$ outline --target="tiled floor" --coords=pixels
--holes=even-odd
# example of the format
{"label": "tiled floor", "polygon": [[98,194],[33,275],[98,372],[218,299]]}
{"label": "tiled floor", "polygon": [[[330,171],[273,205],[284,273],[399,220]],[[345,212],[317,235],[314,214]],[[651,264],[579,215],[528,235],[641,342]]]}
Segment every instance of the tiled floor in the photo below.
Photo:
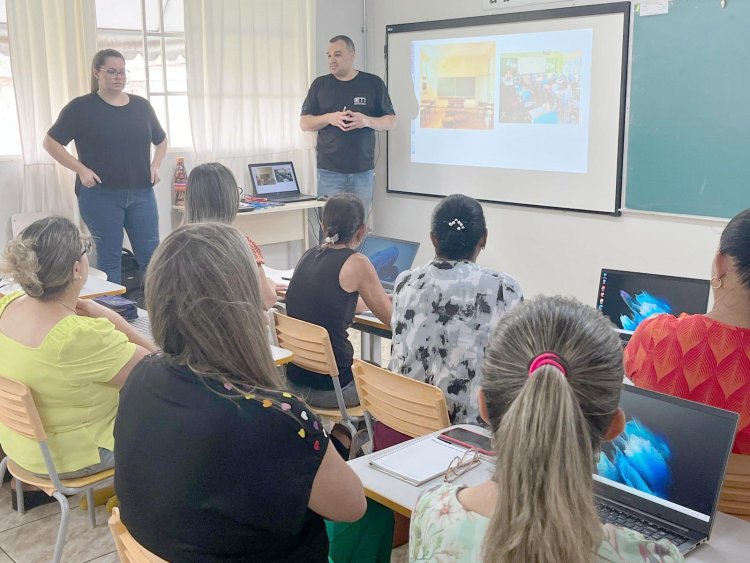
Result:
{"label": "tiled floor", "polygon": [[[60,521],[60,510],[57,502],[39,507],[20,515],[11,508],[10,486],[6,483],[0,490],[0,563],[39,563],[51,560],[54,550],[55,541]],[[68,500],[72,509],[62,561],[74,563],[114,563],[118,561],[114,543],[107,526],[107,516],[104,507],[97,507],[97,526],[93,530],[89,525],[87,512],[78,508],[80,497],[72,497]],[[392,562],[399,563],[406,562],[409,557],[404,546],[393,551]],[[386,366],[390,355],[390,341],[382,338],[382,363]],[[349,335],[355,349],[355,357],[359,357],[360,332],[351,330]]]}
{"label": "tiled floor", "polygon": [[[0,490],[0,563],[38,563],[51,560],[53,554],[56,537],[60,522],[60,508],[57,502],[35,508],[21,515],[11,509],[11,491],[7,482]],[[118,561],[113,540],[107,526],[107,516],[104,507],[96,507],[97,527],[92,529],[88,520],[88,513],[78,507],[80,496],[69,498],[71,510],[67,536],[62,561],[80,563],[87,562],[108,563]]]}

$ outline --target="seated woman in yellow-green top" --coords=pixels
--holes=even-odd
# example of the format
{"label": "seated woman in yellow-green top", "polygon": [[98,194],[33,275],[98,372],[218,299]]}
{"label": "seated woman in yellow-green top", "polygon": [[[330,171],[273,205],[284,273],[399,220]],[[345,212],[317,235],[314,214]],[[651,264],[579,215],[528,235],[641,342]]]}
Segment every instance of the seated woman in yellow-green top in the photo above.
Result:
{"label": "seated woman in yellow-green top", "polygon": [[[116,313],[90,300],[80,300],[78,295],[88,276],[90,242],[83,238],[75,225],[63,217],[49,217],[35,222],[8,244],[0,262],[0,276],[14,279],[24,290],[0,298],[0,375],[24,383],[30,387],[45,427],[54,464],[62,478],[75,478],[113,467],[114,423],[118,405],[118,393],[133,367],[155,347]],[[0,424],[0,444],[7,455],[26,470],[41,475],[48,473],[38,444]]]}

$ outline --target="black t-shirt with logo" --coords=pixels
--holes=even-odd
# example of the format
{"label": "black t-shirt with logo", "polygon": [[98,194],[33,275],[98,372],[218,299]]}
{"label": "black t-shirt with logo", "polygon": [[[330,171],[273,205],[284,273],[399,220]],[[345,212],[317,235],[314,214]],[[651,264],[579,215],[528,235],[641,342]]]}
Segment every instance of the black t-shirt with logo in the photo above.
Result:
{"label": "black t-shirt with logo", "polygon": [[[319,77],[313,81],[301,110],[301,115],[321,115],[337,111],[350,110],[372,117],[381,117],[385,115],[396,115],[384,82],[378,76],[359,70],[357,75],[352,80],[343,81],[330,74]],[[321,169],[348,174],[363,172],[374,168],[375,131],[368,127],[344,131],[336,127],[328,125],[317,132],[317,166]]]}

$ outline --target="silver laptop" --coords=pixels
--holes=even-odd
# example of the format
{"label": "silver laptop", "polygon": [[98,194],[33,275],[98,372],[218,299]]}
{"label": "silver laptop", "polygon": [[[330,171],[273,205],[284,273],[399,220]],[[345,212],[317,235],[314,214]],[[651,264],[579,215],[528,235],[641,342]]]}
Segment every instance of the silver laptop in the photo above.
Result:
{"label": "silver laptop", "polygon": [[710,285],[708,280],[697,279],[606,269],[602,269],[597,293],[596,304],[597,308],[614,323],[622,340],[628,341],[639,324],[648,318],[657,314],[667,313],[677,316],[683,313],[696,314],[703,314],[707,312]]}
{"label": "silver laptop", "polygon": [[359,250],[362,254],[366,255],[376,270],[379,279],[385,291],[392,291],[396,277],[403,271],[411,269],[419,247],[420,243],[385,237],[369,234],[362,244]]}
{"label": "silver laptop", "polygon": [[300,192],[297,178],[292,161],[283,162],[252,164],[248,165],[255,196],[265,198],[269,201],[283,203],[316,200],[315,196],[311,196]]}
{"label": "silver laptop", "polygon": [[600,519],[604,522],[636,530],[653,540],[669,539],[685,554],[710,538],[722,484],[738,421],[737,413],[631,386],[623,386],[620,402],[627,419],[625,431],[613,441],[603,444],[594,479]]}

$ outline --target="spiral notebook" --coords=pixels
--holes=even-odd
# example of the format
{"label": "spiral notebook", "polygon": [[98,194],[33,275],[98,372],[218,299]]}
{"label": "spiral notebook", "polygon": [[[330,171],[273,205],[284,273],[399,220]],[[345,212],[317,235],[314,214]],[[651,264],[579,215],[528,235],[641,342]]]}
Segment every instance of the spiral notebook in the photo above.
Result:
{"label": "spiral notebook", "polygon": [[453,458],[460,457],[466,452],[466,448],[446,442],[435,437],[409,442],[370,461],[370,465],[378,470],[417,486],[444,475]]}

